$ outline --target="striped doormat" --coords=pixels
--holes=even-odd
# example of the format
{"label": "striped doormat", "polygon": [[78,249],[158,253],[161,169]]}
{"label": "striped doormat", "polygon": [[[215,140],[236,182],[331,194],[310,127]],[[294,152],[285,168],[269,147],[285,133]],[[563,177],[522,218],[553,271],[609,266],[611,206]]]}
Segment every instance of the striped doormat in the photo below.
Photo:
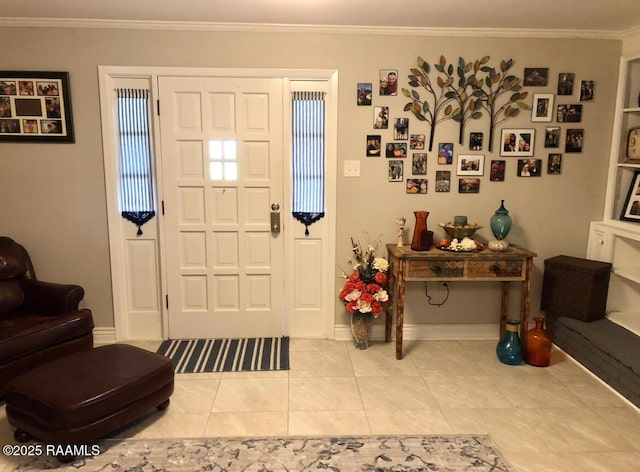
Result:
{"label": "striped doormat", "polygon": [[186,340],[167,340],[162,342],[157,352],[171,359],[176,373],[230,372],[251,371],[266,371],[289,370],[289,337],[269,337],[262,338],[220,339]]}

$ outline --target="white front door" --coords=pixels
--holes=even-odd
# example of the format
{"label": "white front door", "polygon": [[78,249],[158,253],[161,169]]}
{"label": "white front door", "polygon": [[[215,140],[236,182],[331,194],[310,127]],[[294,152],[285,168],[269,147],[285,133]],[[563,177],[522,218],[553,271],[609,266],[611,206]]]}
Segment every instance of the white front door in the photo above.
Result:
{"label": "white front door", "polygon": [[272,216],[283,211],[283,138],[282,79],[256,78],[158,77],[165,226],[169,337],[174,339],[276,336],[286,334],[283,297],[284,236],[273,225]]}

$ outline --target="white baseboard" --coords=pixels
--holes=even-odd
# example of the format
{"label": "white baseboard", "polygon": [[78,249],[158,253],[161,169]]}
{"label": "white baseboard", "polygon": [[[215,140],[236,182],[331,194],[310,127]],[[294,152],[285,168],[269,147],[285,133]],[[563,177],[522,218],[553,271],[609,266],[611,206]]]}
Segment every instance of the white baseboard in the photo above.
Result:
{"label": "white baseboard", "polygon": [[[499,323],[492,324],[405,324],[403,327],[403,340],[444,340],[453,339],[457,340],[482,339],[486,339],[499,340]],[[346,324],[335,325],[335,340],[346,341],[353,339],[350,325]],[[374,340],[384,340],[385,328],[384,324],[374,324],[371,339]],[[392,328],[392,338],[395,339],[395,324]]]}
{"label": "white baseboard", "polygon": [[93,331],[94,345],[97,346],[103,345],[112,344],[116,343],[116,337],[115,328],[110,327],[105,328],[96,327]]}

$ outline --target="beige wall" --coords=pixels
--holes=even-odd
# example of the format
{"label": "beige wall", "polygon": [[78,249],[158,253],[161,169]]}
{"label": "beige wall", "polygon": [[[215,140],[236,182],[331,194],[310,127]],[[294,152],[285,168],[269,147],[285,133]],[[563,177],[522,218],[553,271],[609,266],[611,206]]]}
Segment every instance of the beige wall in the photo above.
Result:
{"label": "beige wall", "polygon": [[[10,70],[57,70],[70,72],[76,144],[0,144],[0,232],[24,243],[33,256],[40,279],[80,283],[87,291],[84,305],[93,309],[98,327],[113,326],[104,179],[100,128],[97,65],[275,68],[322,68],[339,70],[339,113],[338,168],[345,159],[361,159],[361,178],[337,177],[337,259],[342,266],[350,253],[349,237],[365,240],[363,230],[385,242],[395,242],[394,217],[406,215],[408,221],[407,240],[411,237],[414,210],[430,211],[429,223],[437,238],[444,235],[436,223],[448,221],[456,214],[467,214],[470,221],[485,225],[503,198],[515,221],[509,240],[538,252],[535,262],[532,308],[537,313],[544,259],[560,254],[585,256],[589,221],[601,219],[621,42],[612,40],[437,37],[395,35],[152,31],[144,30],[5,28],[0,32],[0,43],[4,45],[3,68]],[[509,57],[517,61],[513,71],[521,77],[524,67],[549,67],[551,87],[531,88],[530,92],[555,93],[558,72],[574,72],[577,79],[596,80],[596,100],[584,105],[582,128],[586,129],[583,154],[564,154],[562,175],[525,179],[516,177],[516,158],[508,157],[506,182],[489,182],[486,172],[478,195],[459,195],[454,184],[452,193],[435,193],[435,153],[428,154],[429,195],[405,195],[403,183],[388,183],[386,158],[365,158],[365,135],[371,132],[372,108],[355,106],[356,82],[376,82],[379,68],[398,68],[401,87],[406,85],[406,75],[419,55],[433,63],[442,53],[452,62],[462,55],[467,61],[490,54],[492,66]],[[422,285],[413,286],[408,290],[406,323],[488,323],[497,321],[498,290],[490,284],[452,284],[450,299],[443,308],[427,308]],[[537,129],[535,156],[546,162],[548,151],[541,146],[545,123],[532,124],[528,113],[507,122],[505,127]],[[399,97],[374,97],[374,105],[390,105],[392,118],[401,116],[406,99]],[[439,126],[435,141],[457,141],[457,125],[449,122]],[[336,297],[336,321],[341,324],[348,320]],[[485,117],[468,128],[487,133]],[[410,132],[428,132],[412,118]],[[486,162],[497,157],[497,146],[493,154],[484,151]],[[560,103],[577,103],[577,93]],[[383,132],[383,142],[391,141],[391,130]],[[430,286],[436,302],[443,294]],[[480,238],[489,239],[489,230],[479,231]],[[336,294],[341,280],[336,277]]]}

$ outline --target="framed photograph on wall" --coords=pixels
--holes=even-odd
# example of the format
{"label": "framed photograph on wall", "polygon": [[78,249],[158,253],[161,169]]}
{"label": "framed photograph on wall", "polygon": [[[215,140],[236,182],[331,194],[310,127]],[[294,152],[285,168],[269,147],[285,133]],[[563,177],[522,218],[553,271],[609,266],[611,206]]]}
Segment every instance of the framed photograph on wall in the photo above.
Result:
{"label": "framed photograph on wall", "polygon": [[412,175],[426,175],[427,171],[427,153],[413,153],[412,158]]}
{"label": "framed photograph on wall", "polygon": [[458,155],[457,166],[457,175],[479,176],[483,175],[484,161],[484,155]]}
{"label": "framed photograph on wall", "polygon": [[500,155],[503,156],[533,156],[534,150],[535,129],[503,129],[501,134],[502,140]]}
{"label": "framed photograph on wall", "polygon": [[372,101],[373,87],[372,83],[357,83],[357,106],[372,106]]}
{"label": "framed photograph on wall", "polygon": [[553,114],[553,106],[554,94],[533,94],[533,101],[531,121],[534,122],[551,122]]}
{"label": "framed photograph on wall", "polygon": [[479,193],[480,185],[480,178],[460,178],[458,184],[458,189],[459,193]]}
{"label": "framed photograph on wall", "polygon": [[373,129],[388,129],[389,113],[389,107],[385,106],[374,106],[374,110]]}
{"label": "framed photograph on wall", "polygon": [[380,71],[379,94],[382,96],[386,96],[388,95],[393,96],[397,96],[397,76],[398,72],[397,69],[381,69]]}
{"label": "framed photograph on wall", "polygon": [[451,178],[451,171],[436,171],[436,175],[435,192],[450,192]]}
{"label": "framed photograph on wall", "polygon": [[41,142],[74,143],[74,134],[70,93],[69,88],[69,77],[67,72],[11,71],[0,71],[0,109],[0,141],[13,142]]}
{"label": "framed photograph on wall", "polygon": [[506,162],[505,160],[491,160],[490,167],[490,173],[489,177],[491,182],[501,182],[505,180],[505,176]]}
{"label": "framed photograph on wall", "polygon": [[582,104],[566,104],[564,105],[557,105],[557,114],[556,119],[558,123],[571,122],[581,122],[582,116]]}
{"label": "framed photograph on wall", "polygon": [[573,90],[575,78],[575,73],[559,73],[558,81],[557,94],[565,96],[573,94]]}
{"label": "framed photograph on wall", "polygon": [[381,142],[382,140],[381,135],[367,135],[366,142],[366,157],[381,157]]}
{"label": "framed photograph on wall", "polygon": [[545,132],[544,147],[547,148],[559,148],[560,142],[561,128],[557,126],[549,126],[545,128]]}
{"label": "framed photograph on wall", "polygon": [[565,153],[577,153],[582,152],[583,148],[584,136],[584,129],[567,129],[566,135],[565,146]]}
{"label": "framed photograph on wall", "polygon": [[400,160],[389,160],[388,163],[388,182],[400,182],[404,180],[404,162]]}
{"label": "framed photograph on wall", "polygon": [[622,212],[620,219],[628,221],[640,222],[640,170],[636,170],[632,179]]}
{"label": "framed photograph on wall", "polygon": [[425,135],[423,134],[411,134],[410,137],[410,149],[414,149],[419,150],[425,149]]}
{"label": "framed photograph on wall", "polygon": [[428,194],[428,179],[407,179],[406,188],[406,193],[411,194]]}
{"label": "framed photograph on wall", "polygon": [[562,158],[562,154],[558,153],[550,153],[548,156],[547,173],[551,175],[557,175],[561,174]]}
{"label": "framed photograph on wall", "polygon": [[580,102],[590,101],[594,101],[595,97],[595,81],[591,80],[581,80],[580,97]]}
{"label": "framed photograph on wall", "polygon": [[483,133],[481,132],[471,132],[470,134],[469,145],[469,149],[473,151],[478,151],[482,150],[483,144]]}
{"label": "framed photograph on wall", "polygon": [[541,171],[542,159],[519,159],[517,168],[518,176],[523,177],[540,177]]}
{"label": "framed photograph on wall", "polygon": [[535,68],[524,68],[524,75],[523,86],[548,86],[548,75],[549,69],[547,68],[537,67]]}

